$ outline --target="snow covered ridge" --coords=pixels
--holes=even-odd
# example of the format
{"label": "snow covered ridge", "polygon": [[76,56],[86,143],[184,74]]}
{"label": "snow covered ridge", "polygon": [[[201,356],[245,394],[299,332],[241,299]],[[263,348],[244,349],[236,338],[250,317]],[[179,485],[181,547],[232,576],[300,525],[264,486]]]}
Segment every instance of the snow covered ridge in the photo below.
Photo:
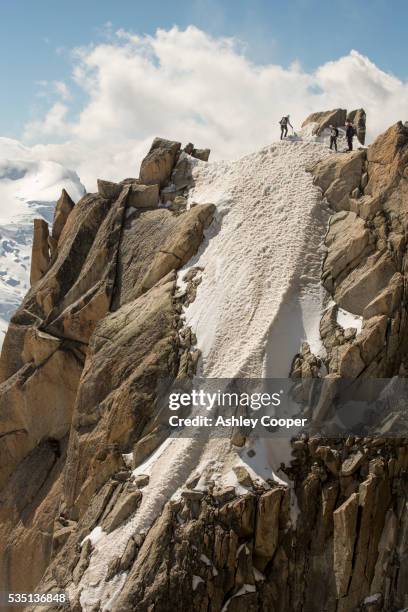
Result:
{"label": "snow covered ridge", "polygon": [[297,140],[276,143],[238,161],[197,164],[193,171],[195,186],[190,193],[190,202],[217,204],[217,214],[198,253],[178,275],[181,279],[187,270],[195,266],[202,268],[202,280],[195,300],[185,312],[186,322],[197,336],[198,346],[202,352],[202,374],[207,377],[221,378],[246,377],[288,377],[293,356],[298,352],[302,340],[309,342],[313,352],[320,352],[319,322],[324,308],[325,293],[320,282],[321,267],[324,253],[323,241],[330,212],[306,167],[330,154],[325,143]]}
{"label": "snow covered ridge", "polygon": [[[190,203],[214,203],[217,207],[216,216],[199,251],[179,273],[179,286],[183,287],[183,275],[194,266],[202,267],[202,282],[198,287],[196,299],[185,311],[186,324],[192,327],[203,355],[202,368],[204,376],[224,378],[243,377],[288,377],[292,360],[303,340],[307,340],[314,351],[319,349],[319,325],[326,297],[320,281],[321,267],[324,253],[323,244],[329,212],[306,167],[330,154],[326,144],[311,139],[279,142],[234,162],[194,163],[195,188],[190,191]],[[238,496],[249,491],[238,481],[237,473],[243,468],[254,481],[268,490],[267,478],[281,485],[288,485],[278,474],[279,464],[290,460],[291,448],[288,440],[252,440],[240,451],[231,444],[229,439],[210,439],[205,442],[191,438],[174,437],[166,439],[147,460],[134,470],[134,475],[150,475],[140,505],[132,518],[110,534],[94,531],[95,549],[79,587],[70,586],[70,593],[74,598],[82,587],[81,603],[86,609],[99,600],[104,602],[104,609],[110,609],[107,603],[115,586],[104,581],[111,558],[122,555],[131,534],[147,533],[167,502],[179,499],[186,482],[193,477],[197,478],[196,491],[206,490],[209,481],[213,481],[216,487],[233,487]],[[291,509],[292,523],[296,524],[297,512],[296,500],[293,496]]]}
{"label": "snow covered ridge", "polygon": [[55,203],[64,187],[75,202],[84,194],[85,190],[76,173],[55,162],[29,159],[27,150],[13,140],[0,137],[0,344],[2,343],[9,319],[21,302],[29,287],[33,218],[42,218],[52,224]]}

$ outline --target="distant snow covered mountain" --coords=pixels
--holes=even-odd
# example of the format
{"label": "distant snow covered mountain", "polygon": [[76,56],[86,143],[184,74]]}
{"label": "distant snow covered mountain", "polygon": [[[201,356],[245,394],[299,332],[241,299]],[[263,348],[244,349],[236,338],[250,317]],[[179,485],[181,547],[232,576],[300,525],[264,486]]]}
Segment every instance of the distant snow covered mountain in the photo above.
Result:
{"label": "distant snow covered mountain", "polygon": [[55,162],[34,160],[30,150],[14,140],[0,137],[0,343],[1,345],[10,318],[29,288],[30,263],[32,240],[33,218],[42,218],[51,224],[55,203],[64,187],[73,200],[77,201],[84,193],[85,189],[76,173]]}

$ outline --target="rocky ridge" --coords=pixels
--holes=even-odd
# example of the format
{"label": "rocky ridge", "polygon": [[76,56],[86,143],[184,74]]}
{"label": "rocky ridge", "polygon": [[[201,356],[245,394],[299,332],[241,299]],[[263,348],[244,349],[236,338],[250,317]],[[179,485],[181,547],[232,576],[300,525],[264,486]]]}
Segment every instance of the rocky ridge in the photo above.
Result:
{"label": "rocky ridge", "polygon": [[[187,344],[181,349],[179,335],[181,306],[175,298],[175,271],[194,254],[212,217],[213,205],[204,205],[185,210],[184,188],[190,179],[180,144],[156,139],[142,166],[146,184],[140,179],[126,179],[121,185],[100,181],[98,194],[86,194],[74,207],[65,191],[57,203],[51,236],[44,221],[35,224],[32,264],[32,287],[11,321],[2,350],[1,367],[2,391],[0,400],[1,586],[10,590],[33,590],[56,551],[65,541],[95,494],[115,474],[126,469],[121,452],[132,450],[133,444],[138,441],[136,456],[149,454],[162,434],[152,421],[156,381],[160,377],[174,377],[198,358]],[[168,207],[161,205],[159,185],[166,186],[172,195],[163,198]],[[27,488],[28,466],[32,466],[34,474]]]}
{"label": "rocky ridge", "polygon": [[[293,485],[292,489],[272,481],[259,488],[243,467],[238,477],[248,491],[238,496],[234,487],[196,489],[197,480],[187,481],[179,500],[169,501],[148,533],[131,535],[123,555],[113,560],[104,581],[112,586],[113,602],[88,605],[75,585],[80,584],[95,548],[90,534],[99,526],[110,533],[129,518],[140,504],[147,477],[132,476],[125,455],[132,450],[135,467],[166,438],[154,400],[158,378],[191,375],[198,357],[191,332],[182,325],[182,305],[176,292],[175,273],[196,252],[214,212],[211,204],[186,209],[186,193],[192,181],[193,154],[209,159],[207,153],[157,138],[142,165],[139,179],[126,179],[119,185],[100,180],[97,194],[88,194],[72,208],[63,195],[57,207],[52,242],[45,227],[37,231],[33,253],[34,285],[10,323],[1,359],[2,388],[0,466],[1,589],[18,590],[70,589],[76,594],[71,603],[71,610],[229,610],[308,611],[397,610],[407,605],[408,553],[407,487],[408,451],[405,438],[350,438],[345,441],[306,436],[292,441],[293,461],[282,468]],[[323,316],[320,329],[327,356],[314,356],[306,345],[293,361],[292,377],[306,379],[320,376],[322,359],[330,377],[377,377],[406,376],[406,231],[408,128],[399,122],[367,149],[347,155],[333,155],[309,169],[334,211],[326,237],[327,252],[321,280],[335,303]],[[362,317],[362,330],[345,329],[336,321],[338,307]],[[296,520],[290,510],[290,498],[295,494],[299,510]],[[191,273],[188,298],[193,300],[196,287]]]}

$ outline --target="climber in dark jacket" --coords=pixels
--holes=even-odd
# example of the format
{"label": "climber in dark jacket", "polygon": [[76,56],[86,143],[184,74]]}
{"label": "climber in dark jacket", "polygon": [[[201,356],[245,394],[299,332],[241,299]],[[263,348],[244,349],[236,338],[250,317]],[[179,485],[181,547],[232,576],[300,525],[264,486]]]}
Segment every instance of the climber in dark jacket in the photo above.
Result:
{"label": "climber in dark jacket", "polygon": [[293,130],[293,126],[290,123],[289,119],[291,119],[289,115],[283,117],[282,118],[279,123],[280,123],[281,129],[281,134],[280,139],[282,139],[287,136],[288,132],[288,124]]}
{"label": "climber in dark jacket", "polygon": [[356,131],[353,125],[350,121],[346,121],[346,137],[348,146],[348,150],[351,151],[353,150],[353,138],[356,133]]}
{"label": "climber in dark jacket", "polygon": [[334,146],[334,148],[337,153],[337,140],[339,133],[338,129],[332,125],[330,125],[330,149],[332,150]]}

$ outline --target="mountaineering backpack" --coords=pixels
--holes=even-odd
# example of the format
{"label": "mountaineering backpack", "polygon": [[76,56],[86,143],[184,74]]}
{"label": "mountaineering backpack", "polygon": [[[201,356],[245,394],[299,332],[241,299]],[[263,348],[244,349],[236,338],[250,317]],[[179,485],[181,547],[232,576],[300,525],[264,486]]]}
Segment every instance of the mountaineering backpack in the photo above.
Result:
{"label": "mountaineering backpack", "polygon": [[279,122],[282,127],[286,127],[287,125],[287,119],[286,117],[282,117],[282,118]]}
{"label": "mountaineering backpack", "polygon": [[346,131],[346,135],[348,138],[351,137],[355,136],[357,133],[355,128],[353,127],[355,126],[349,125]]}

